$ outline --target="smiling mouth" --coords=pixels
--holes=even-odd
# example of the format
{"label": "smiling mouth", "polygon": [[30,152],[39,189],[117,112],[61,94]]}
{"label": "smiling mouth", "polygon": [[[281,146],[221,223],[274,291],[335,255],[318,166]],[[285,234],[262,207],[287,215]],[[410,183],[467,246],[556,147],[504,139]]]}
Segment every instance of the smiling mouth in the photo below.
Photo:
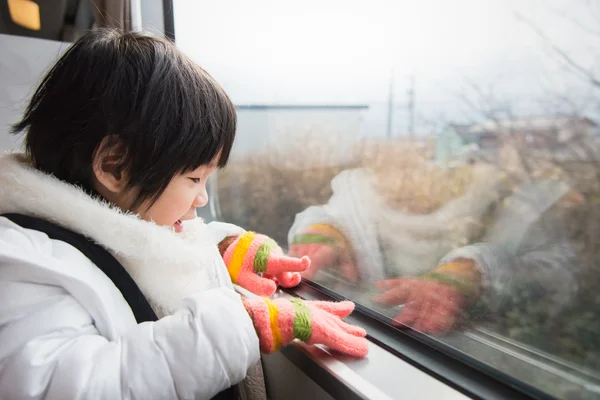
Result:
{"label": "smiling mouth", "polygon": [[182,222],[181,220],[177,220],[173,225],[174,231],[177,233],[179,233],[183,231],[183,227]]}

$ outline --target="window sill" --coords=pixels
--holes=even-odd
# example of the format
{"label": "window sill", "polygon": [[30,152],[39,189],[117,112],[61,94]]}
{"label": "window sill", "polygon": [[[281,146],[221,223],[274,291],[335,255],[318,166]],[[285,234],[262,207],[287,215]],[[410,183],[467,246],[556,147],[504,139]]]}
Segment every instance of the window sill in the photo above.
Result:
{"label": "window sill", "polygon": [[[320,346],[307,346],[299,342],[282,349],[281,353],[293,364],[334,398],[351,399],[440,398],[462,400],[468,397],[399,357],[384,347],[371,340],[369,344],[369,356],[364,359],[357,359],[337,353],[331,353]],[[315,296],[311,296],[305,291],[310,288],[305,284],[289,292],[278,292],[275,297],[290,298],[294,295],[313,300]],[[257,297],[237,286],[236,290],[246,297]],[[323,297],[319,300],[328,300]]]}
{"label": "window sill", "polygon": [[465,395],[400,359],[376,344],[371,342],[369,346],[369,354],[367,358],[361,360],[351,359],[342,355],[333,354],[320,347],[314,346],[307,346],[299,343],[287,347],[281,351],[285,357],[335,399],[399,399],[436,398],[454,400],[468,399]]}
{"label": "window sill", "polygon": [[[471,398],[494,399],[551,399],[548,395],[528,387],[524,391],[513,378],[509,385],[504,376],[502,380],[495,375],[463,362],[458,359],[427,344],[432,339],[415,333],[410,334],[385,324],[359,312],[355,312],[345,320],[351,323],[359,325],[367,329],[370,342],[369,355],[365,360],[355,359],[335,353],[331,354],[322,348],[299,343],[282,350],[283,355],[335,398],[392,398],[435,398],[462,399]],[[279,292],[276,296],[295,296],[310,300],[337,300],[307,283],[303,283],[299,286],[284,293]],[[414,336],[423,336],[423,342]]]}

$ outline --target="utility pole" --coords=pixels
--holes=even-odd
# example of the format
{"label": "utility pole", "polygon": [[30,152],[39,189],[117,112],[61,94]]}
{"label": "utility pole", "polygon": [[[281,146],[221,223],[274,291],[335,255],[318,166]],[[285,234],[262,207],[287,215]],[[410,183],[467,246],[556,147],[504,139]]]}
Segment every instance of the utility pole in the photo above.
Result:
{"label": "utility pole", "polygon": [[414,138],[415,128],[414,123],[415,125],[415,75],[414,73],[410,75],[409,82],[409,88],[407,93],[408,99],[408,134],[410,139],[413,140]]}
{"label": "utility pole", "polygon": [[394,80],[394,69],[392,68],[391,70],[389,88],[388,101],[388,105],[387,128],[387,139],[391,139],[392,135],[393,115],[394,104],[393,102]]}

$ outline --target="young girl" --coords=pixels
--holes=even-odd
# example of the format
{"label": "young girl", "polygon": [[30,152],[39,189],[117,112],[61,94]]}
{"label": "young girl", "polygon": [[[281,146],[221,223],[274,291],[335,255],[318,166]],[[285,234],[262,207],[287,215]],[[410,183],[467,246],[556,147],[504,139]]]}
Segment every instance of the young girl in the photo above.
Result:
{"label": "young girl", "polygon": [[[318,303],[257,298],[243,300],[234,290],[217,245],[224,238],[243,234],[244,230],[228,224],[205,224],[196,218],[196,208],[207,204],[206,180],[215,169],[226,166],[236,130],[236,110],[223,90],[208,74],[178,51],[170,42],[140,34],[94,30],[73,44],[43,79],[14,132],[25,132],[26,154],[0,155],[0,214],[15,213],[38,218],[92,239],[119,261],[161,319],[137,324],[128,297],[99,268],[74,247],[36,230],[27,229],[4,217],[0,217],[0,398],[62,399],[73,398],[151,398],[155,399],[208,398],[240,382],[259,359],[259,350],[271,352],[297,338],[309,343],[321,343],[356,356],[367,355],[365,332],[340,320],[352,310],[352,303]],[[304,329],[298,329],[299,317],[304,323]]]}

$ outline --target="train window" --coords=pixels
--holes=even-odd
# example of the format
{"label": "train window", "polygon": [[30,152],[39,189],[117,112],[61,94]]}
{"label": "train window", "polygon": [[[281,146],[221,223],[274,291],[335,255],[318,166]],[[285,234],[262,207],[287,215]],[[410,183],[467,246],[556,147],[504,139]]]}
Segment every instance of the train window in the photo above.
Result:
{"label": "train window", "polygon": [[389,324],[428,336],[441,351],[452,350],[466,362],[474,360],[551,396],[578,400],[600,397],[600,246],[598,242],[600,223],[600,68],[599,4],[586,0],[400,1],[307,0],[302,2],[257,0],[190,1],[175,2],[175,34],[178,46],[212,73],[238,105],[238,135],[230,165],[216,177],[212,208],[218,218],[270,235],[294,255],[310,255],[313,262],[304,279],[353,300]]}

